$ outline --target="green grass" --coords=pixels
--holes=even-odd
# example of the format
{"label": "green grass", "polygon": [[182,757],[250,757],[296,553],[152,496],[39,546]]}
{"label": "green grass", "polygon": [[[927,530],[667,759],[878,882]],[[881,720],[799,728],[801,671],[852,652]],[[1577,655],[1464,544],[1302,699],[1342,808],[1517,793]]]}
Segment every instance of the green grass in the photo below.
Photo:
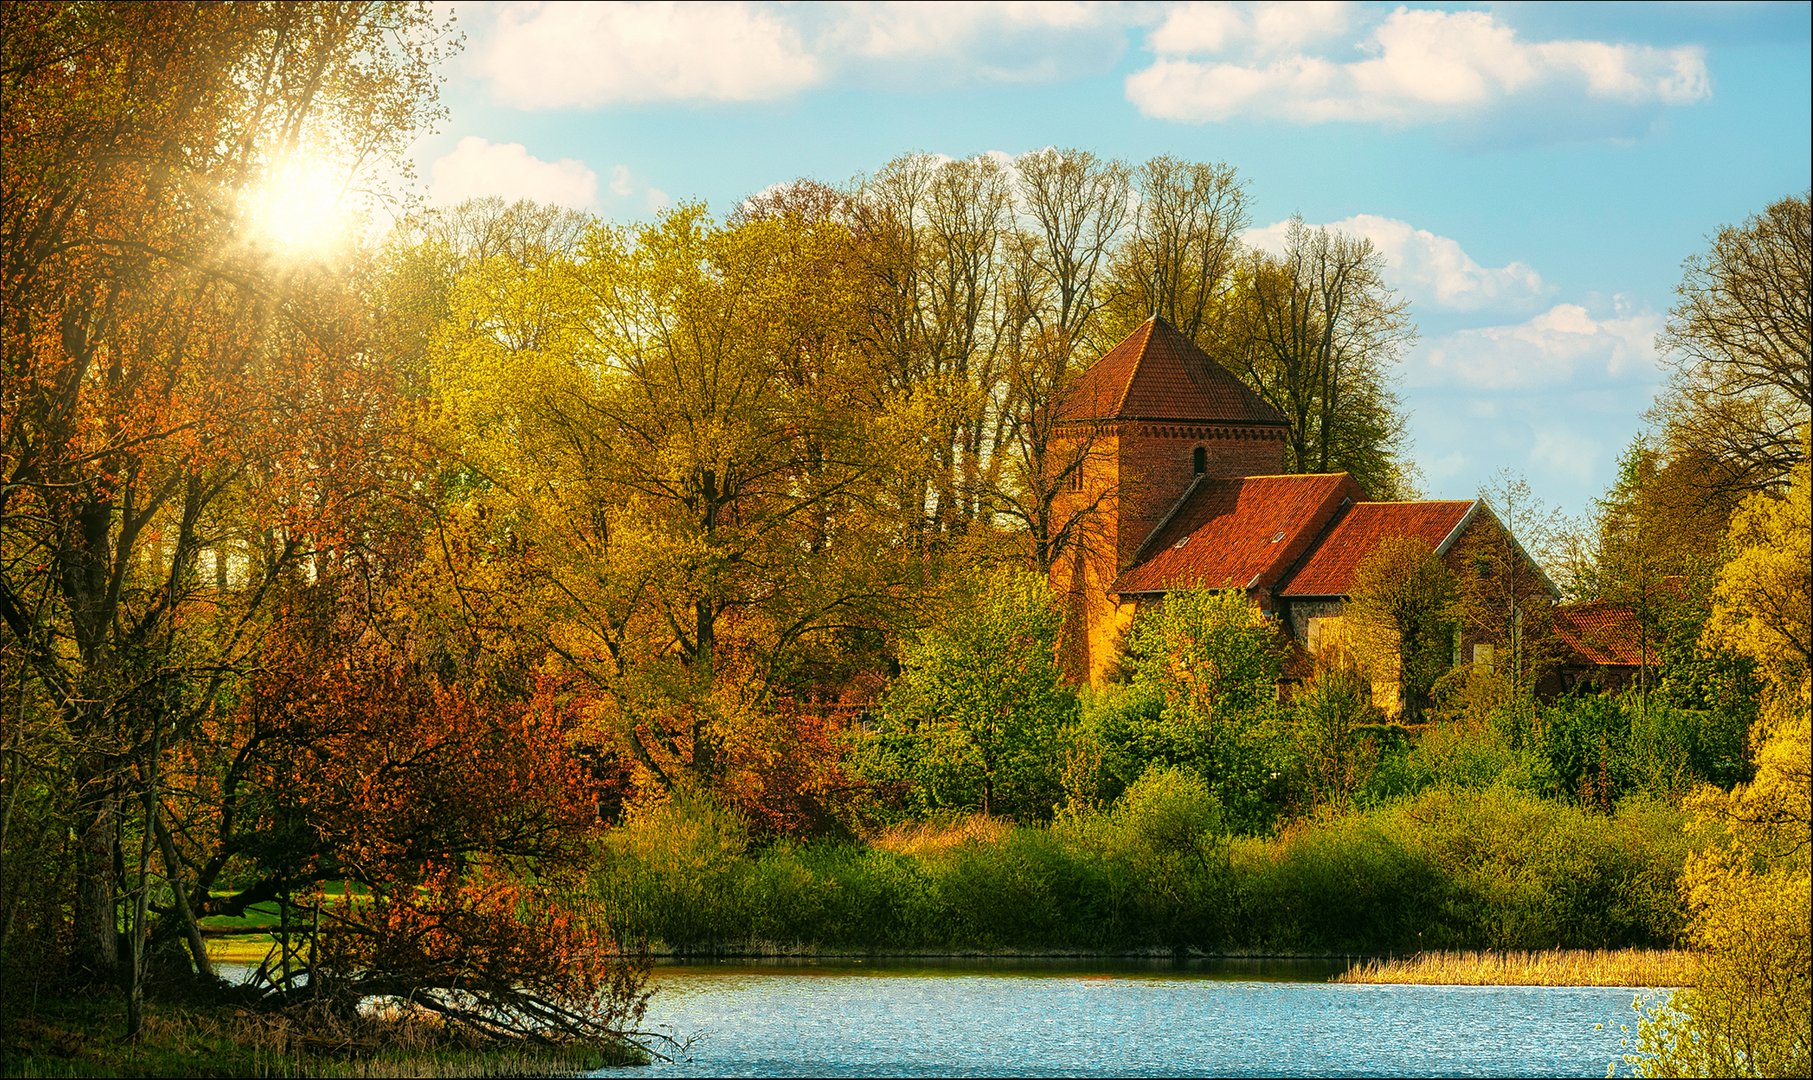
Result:
{"label": "green grass", "polygon": [[[280,923],[280,909],[275,900],[250,905],[240,916],[210,915],[197,920],[203,933],[209,957],[215,962],[256,964],[265,958],[276,942],[275,931]],[[330,882],[324,885],[323,892],[328,904],[337,903],[349,895],[356,904],[369,896],[364,887],[356,883]],[[231,892],[216,892],[215,896],[230,896]]]}

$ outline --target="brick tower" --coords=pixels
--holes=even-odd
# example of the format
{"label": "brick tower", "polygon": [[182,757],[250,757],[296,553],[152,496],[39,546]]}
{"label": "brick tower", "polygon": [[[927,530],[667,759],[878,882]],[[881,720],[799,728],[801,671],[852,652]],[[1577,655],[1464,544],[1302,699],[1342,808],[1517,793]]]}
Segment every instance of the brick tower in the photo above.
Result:
{"label": "brick tower", "polygon": [[1219,478],[1282,474],[1288,426],[1285,418],[1167,322],[1154,316],[1086,370],[1060,404],[1050,461],[1078,465],[1067,477],[1054,508],[1058,521],[1077,517],[1082,526],[1051,568],[1051,585],[1064,604],[1063,661],[1071,676],[1096,681],[1119,656],[1119,640],[1132,613],[1121,609],[1109,588],[1198,477]]}

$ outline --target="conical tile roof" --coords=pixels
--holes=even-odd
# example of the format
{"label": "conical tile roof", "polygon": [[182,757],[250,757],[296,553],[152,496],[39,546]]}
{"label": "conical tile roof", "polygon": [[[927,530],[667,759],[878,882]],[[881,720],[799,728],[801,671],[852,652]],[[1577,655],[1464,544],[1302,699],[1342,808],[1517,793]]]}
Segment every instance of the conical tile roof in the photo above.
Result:
{"label": "conical tile roof", "polygon": [[1086,370],[1060,404],[1059,421],[1086,421],[1129,419],[1286,425],[1286,418],[1208,356],[1192,340],[1155,315]]}

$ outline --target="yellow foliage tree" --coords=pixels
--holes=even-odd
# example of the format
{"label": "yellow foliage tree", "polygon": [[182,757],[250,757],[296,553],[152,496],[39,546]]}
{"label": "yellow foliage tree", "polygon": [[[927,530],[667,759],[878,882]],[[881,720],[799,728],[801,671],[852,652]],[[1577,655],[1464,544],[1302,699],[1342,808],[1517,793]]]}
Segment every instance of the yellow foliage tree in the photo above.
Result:
{"label": "yellow foliage tree", "polygon": [[1714,610],[1705,631],[1706,643],[1727,646],[1752,657],[1769,679],[1769,694],[1755,732],[1757,769],[1754,781],[1729,793],[1705,787],[1688,804],[1725,831],[1721,842],[1688,861],[1681,883],[1693,914],[1693,940],[1703,950],[1693,989],[1681,992],[1639,1026],[1641,1058],[1632,1059],[1640,1075],[1807,1076],[1813,1011],[1813,935],[1810,930],[1809,846],[1813,823],[1813,766],[1810,762],[1812,687],[1808,662],[1810,521],[1808,465],[1796,467],[1786,497],[1764,494],[1751,497],[1733,518],[1731,540],[1735,553],[1720,575]]}

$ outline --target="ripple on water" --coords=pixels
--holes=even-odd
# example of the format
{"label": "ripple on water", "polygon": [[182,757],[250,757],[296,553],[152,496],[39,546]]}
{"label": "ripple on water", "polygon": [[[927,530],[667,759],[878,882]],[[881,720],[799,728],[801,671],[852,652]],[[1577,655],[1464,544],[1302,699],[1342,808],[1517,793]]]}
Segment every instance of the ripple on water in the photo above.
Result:
{"label": "ripple on water", "polygon": [[1631,1018],[1632,989],[1584,988],[1382,986],[1101,973],[896,973],[842,969],[795,969],[770,972],[657,971],[658,987],[644,1026],[696,1040],[681,1061],[606,1074],[678,1076],[1179,1075],[1601,1076],[1620,1052],[1618,1025]]}

